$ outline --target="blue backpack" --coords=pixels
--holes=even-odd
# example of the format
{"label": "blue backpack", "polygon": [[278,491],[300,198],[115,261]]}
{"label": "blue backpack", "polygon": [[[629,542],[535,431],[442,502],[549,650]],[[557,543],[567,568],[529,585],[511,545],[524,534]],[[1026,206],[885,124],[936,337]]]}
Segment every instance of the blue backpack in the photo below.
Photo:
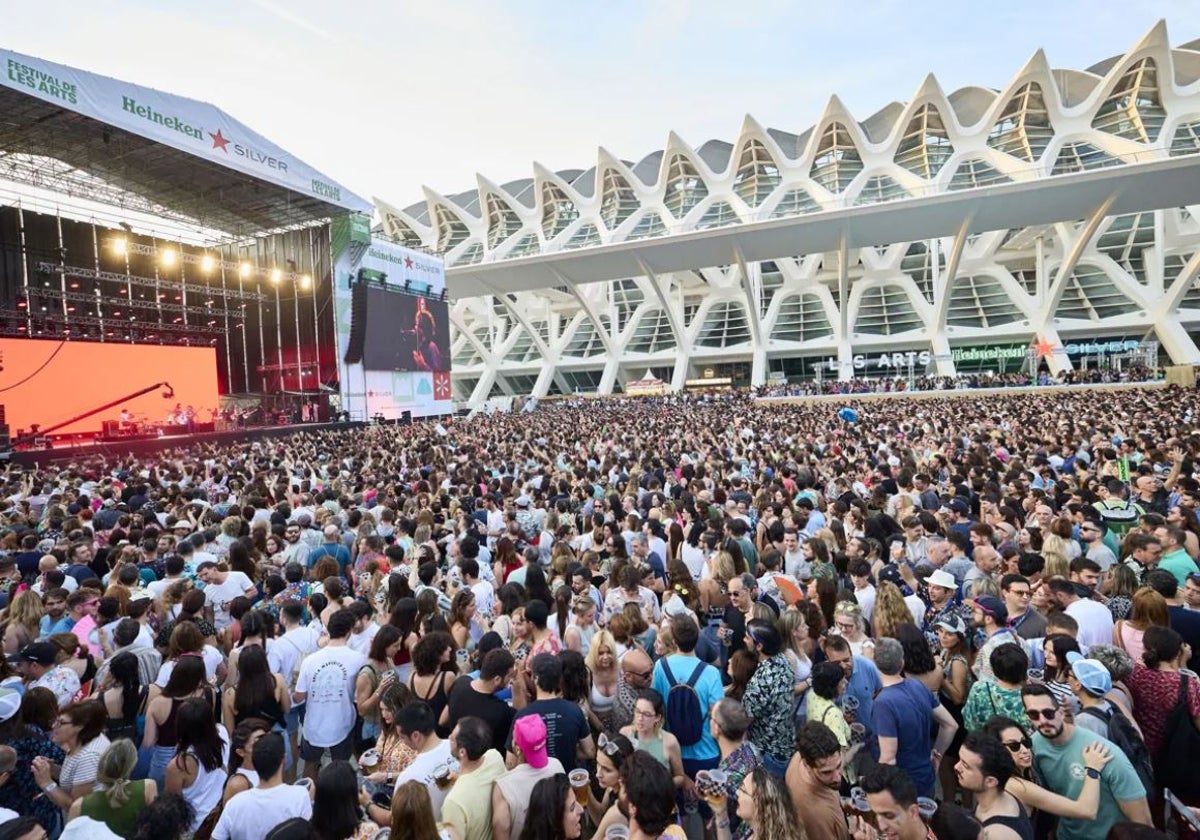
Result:
{"label": "blue backpack", "polygon": [[661,662],[670,687],[666,701],[666,726],[675,736],[681,746],[693,746],[703,738],[704,715],[700,699],[695,687],[706,665],[703,660],[699,661],[686,683],[679,683],[676,679],[665,657]]}

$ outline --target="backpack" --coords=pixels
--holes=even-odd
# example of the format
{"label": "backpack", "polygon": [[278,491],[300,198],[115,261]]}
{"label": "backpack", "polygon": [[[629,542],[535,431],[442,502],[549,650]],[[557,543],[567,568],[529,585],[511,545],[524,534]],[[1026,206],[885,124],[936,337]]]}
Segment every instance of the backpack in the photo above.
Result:
{"label": "backpack", "polygon": [[1167,787],[1188,805],[1200,805],[1200,774],[1195,773],[1195,762],[1200,753],[1200,735],[1195,726],[1190,712],[1188,700],[1188,675],[1180,672],[1179,700],[1167,717],[1164,727],[1163,745],[1156,764],[1159,786]]}
{"label": "backpack", "polygon": [[665,657],[662,661],[664,672],[670,686],[666,700],[666,719],[667,727],[675,736],[681,746],[693,746],[703,738],[704,715],[699,696],[695,688],[697,682],[706,666],[705,662],[699,661],[686,683],[678,683]]}
{"label": "backpack", "polygon": [[1093,716],[1106,724],[1105,737],[1127,756],[1132,766],[1149,795],[1158,788],[1155,779],[1155,773],[1149,752],[1141,736],[1121,710],[1110,703],[1108,710],[1092,707],[1082,710],[1080,714]]}

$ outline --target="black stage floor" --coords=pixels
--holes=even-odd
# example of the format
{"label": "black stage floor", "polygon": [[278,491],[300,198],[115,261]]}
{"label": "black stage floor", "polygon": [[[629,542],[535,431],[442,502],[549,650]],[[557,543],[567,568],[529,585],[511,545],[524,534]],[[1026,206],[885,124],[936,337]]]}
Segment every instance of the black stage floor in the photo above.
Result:
{"label": "black stage floor", "polygon": [[31,467],[55,463],[70,462],[97,456],[112,457],[131,455],[142,457],[164,450],[184,446],[193,446],[211,443],[220,445],[286,436],[294,433],[361,428],[367,424],[361,422],[334,422],[255,427],[217,432],[186,434],[137,439],[96,441],[88,440],[73,443],[57,442],[53,448],[34,449],[12,452],[8,457],[12,462]]}

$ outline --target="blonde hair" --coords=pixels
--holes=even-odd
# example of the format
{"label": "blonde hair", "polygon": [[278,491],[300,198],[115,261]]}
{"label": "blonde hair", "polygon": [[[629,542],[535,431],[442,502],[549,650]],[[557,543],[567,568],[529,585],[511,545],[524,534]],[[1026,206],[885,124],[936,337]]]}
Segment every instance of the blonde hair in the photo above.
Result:
{"label": "blonde hair", "polygon": [[129,739],[120,739],[110,744],[100,757],[96,769],[96,782],[105,788],[104,793],[111,808],[117,809],[129,802],[129,777],[135,768],[138,760],[138,750]]}
{"label": "blonde hair", "polygon": [[599,649],[606,648],[612,653],[615,663],[617,651],[617,643],[611,632],[605,629],[600,629],[593,635],[585,661],[589,671],[595,673],[598,667]]}
{"label": "blonde hair", "polygon": [[875,638],[896,637],[896,627],[904,624],[913,622],[913,617],[900,590],[891,581],[884,581],[877,587],[877,595],[872,620]]}

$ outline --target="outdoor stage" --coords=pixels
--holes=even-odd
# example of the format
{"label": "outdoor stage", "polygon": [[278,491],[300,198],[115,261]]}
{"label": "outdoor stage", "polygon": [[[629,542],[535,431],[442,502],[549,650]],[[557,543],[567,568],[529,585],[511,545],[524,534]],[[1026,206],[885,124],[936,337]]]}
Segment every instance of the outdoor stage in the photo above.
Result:
{"label": "outdoor stage", "polygon": [[283,437],[300,432],[310,433],[361,428],[367,424],[350,420],[349,422],[318,423],[255,427],[234,430],[174,435],[150,438],[106,441],[84,440],[73,443],[63,443],[54,447],[13,452],[7,457],[13,462],[26,467],[42,467],[49,464],[75,462],[98,456],[109,458],[125,456],[145,457],[164,450],[213,444],[220,446],[241,442]]}

